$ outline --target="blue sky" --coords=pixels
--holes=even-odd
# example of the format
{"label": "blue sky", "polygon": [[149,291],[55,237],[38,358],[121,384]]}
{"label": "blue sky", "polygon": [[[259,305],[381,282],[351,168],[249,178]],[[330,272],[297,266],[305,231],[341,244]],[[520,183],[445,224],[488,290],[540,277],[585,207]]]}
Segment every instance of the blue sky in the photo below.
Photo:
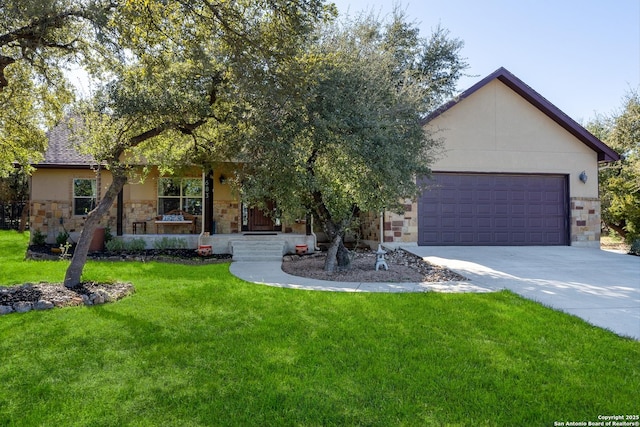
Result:
{"label": "blue sky", "polygon": [[[462,51],[470,66],[468,73],[475,76],[462,78],[458,89],[463,90],[502,66],[506,68],[575,120],[584,124],[598,114],[612,114],[621,108],[623,96],[631,89],[640,89],[640,1],[636,0],[426,0],[411,0],[398,3],[410,20],[418,25],[423,36],[427,36],[439,25],[449,30],[451,37],[462,39],[465,45]],[[372,0],[333,0],[341,14],[356,15],[363,11],[370,11],[383,18],[389,15],[394,3],[390,1]]]}

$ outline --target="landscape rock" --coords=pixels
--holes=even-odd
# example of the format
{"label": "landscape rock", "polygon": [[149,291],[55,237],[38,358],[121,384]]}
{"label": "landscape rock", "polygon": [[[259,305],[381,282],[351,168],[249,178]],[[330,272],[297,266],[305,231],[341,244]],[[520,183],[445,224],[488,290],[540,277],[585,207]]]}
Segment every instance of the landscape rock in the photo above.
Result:
{"label": "landscape rock", "polygon": [[13,305],[14,310],[19,313],[23,313],[31,311],[33,307],[33,302],[19,301]]}
{"label": "landscape rock", "polygon": [[14,312],[14,310],[12,306],[2,305],[0,305],[0,315],[8,314]]}
{"label": "landscape rock", "polygon": [[133,284],[127,283],[103,284],[91,282],[87,282],[74,289],[68,289],[62,284],[41,283],[37,284],[28,283],[23,285],[6,287],[0,287],[0,314],[7,314],[17,312],[26,312],[33,309],[44,310],[59,307],[100,304],[116,301],[135,292]]}
{"label": "landscape rock", "polygon": [[33,308],[36,310],[44,310],[51,309],[55,306],[52,302],[45,300],[39,300],[34,304]]}

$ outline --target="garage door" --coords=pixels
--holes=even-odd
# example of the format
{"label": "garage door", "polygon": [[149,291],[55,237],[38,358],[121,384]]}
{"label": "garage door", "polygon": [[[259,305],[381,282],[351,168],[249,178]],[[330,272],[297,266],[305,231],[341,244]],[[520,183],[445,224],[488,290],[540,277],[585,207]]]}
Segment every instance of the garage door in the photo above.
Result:
{"label": "garage door", "polygon": [[568,204],[566,175],[527,175],[442,173],[433,175],[432,179],[425,181],[431,186],[419,199],[418,211],[419,245],[568,245]]}

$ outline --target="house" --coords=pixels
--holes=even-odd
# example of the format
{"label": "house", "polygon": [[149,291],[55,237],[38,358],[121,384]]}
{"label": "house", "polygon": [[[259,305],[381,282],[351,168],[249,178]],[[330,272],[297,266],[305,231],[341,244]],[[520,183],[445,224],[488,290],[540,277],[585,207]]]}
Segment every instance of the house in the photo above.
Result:
{"label": "house", "polygon": [[[618,160],[618,154],[504,68],[500,68],[427,117],[423,126],[444,142],[445,152],[432,168],[433,177],[421,180],[428,188],[416,201],[406,200],[404,215],[388,212],[364,214],[362,220],[362,239],[374,248],[381,239],[387,244],[450,245],[550,245],[599,246],[600,226],[600,204],[598,194],[598,163]],[[267,234],[286,241],[285,252],[293,252],[296,245],[306,244],[311,249],[316,247],[315,237],[305,220],[283,223],[258,209],[243,204],[225,180],[233,174],[234,163],[221,163],[208,170],[195,168],[179,177],[164,177],[155,168],[144,180],[130,179],[103,224],[124,240],[143,237],[151,248],[154,240],[169,235],[185,239],[190,247],[197,247],[207,234],[215,253],[232,253],[234,244],[241,236]],[[88,157],[78,154],[69,143],[69,130],[62,124],[49,133],[49,147],[43,161],[36,166],[31,185],[31,227],[44,233],[51,243],[60,231],[68,231],[75,239],[82,228],[85,216],[104,192],[112,176]],[[186,215],[178,218],[164,216],[178,211]]]}
{"label": "house", "polygon": [[601,221],[598,188],[598,164],[619,159],[619,155],[506,69],[500,68],[425,118],[425,128],[444,140],[445,154],[432,167],[433,177],[421,181],[429,187],[417,201],[407,201],[403,216],[386,212],[381,222],[379,216],[370,216],[363,234],[366,240],[379,242],[382,222],[383,240],[389,244],[410,243],[425,245],[563,245],[599,247]]}
{"label": "house", "polygon": [[[187,247],[196,248],[202,244],[213,245],[213,253],[233,253],[232,245],[246,235],[273,235],[283,243],[283,253],[294,252],[297,245],[306,245],[311,250],[316,247],[315,238],[305,220],[297,220],[290,224],[284,223],[258,208],[244,205],[227,182],[235,167],[233,163],[218,163],[210,170],[194,167],[179,176],[162,176],[155,167],[146,176],[132,175],[106,217],[101,220],[101,227],[108,227],[114,236],[123,240],[144,239],[147,248],[154,248],[154,242],[166,237],[182,240]],[[99,165],[89,156],[80,154],[72,144],[69,126],[62,122],[48,133],[49,145],[42,161],[35,166],[30,185],[30,224],[32,233],[38,230],[45,235],[47,243],[53,243],[60,233],[68,232],[72,241],[77,241],[88,212],[93,209],[112,181],[111,173]]]}

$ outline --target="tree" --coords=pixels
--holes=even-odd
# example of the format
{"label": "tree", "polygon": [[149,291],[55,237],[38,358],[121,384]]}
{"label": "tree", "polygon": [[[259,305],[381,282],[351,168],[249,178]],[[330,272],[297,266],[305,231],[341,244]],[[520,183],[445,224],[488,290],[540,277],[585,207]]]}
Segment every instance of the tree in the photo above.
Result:
{"label": "tree", "polygon": [[631,91],[624,98],[622,111],[609,117],[601,117],[588,125],[589,130],[622,155],[620,160],[603,166],[600,170],[599,177],[602,210],[602,219],[604,224],[630,243],[640,238],[640,94],[636,91]]}
{"label": "tree", "polygon": [[114,180],[94,210],[89,213],[64,279],[65,287],[79,286],[92,236],[100,220],[109,209],[127,181],[129,172],[141,159],[170,168],[213,161],[229,155],[223,142],[234,135],[233,129],[241,125],[246,106],[241,102],[247,83],[258,77],[267,79],[277,64],[297,49],[300,41],[328,11],[319,0],[289,0],[214,2],[207,0],[185,0],[170,2],[159,0],[130,1],[118,6],[106,28],[114,35],[109,48],[121,57],[121,62],[108,63],[110,80],[83,109],[83,121],[77,125],[81,150],[91,154],[111,171]]}
{"label": "tree", "polygon": [[344,234],[354,227],[360,211],[401,210],[400,199],[417,197],[420,190],[415,177],[427,175],[441,143],[423,130],[422,120],[438,100],[453,90],[455,81],[466,65],[459,55],[462,42],[447,41],[445,33],[439,30],[430,41],[418,37],[418,31],[405,21],[404,16],[396,11],[391,21],[385,24],[371,17],[362,17],[343,26],[329,24],[293,59],[278,70],[281,85],[275,93],[271,88],[257,88],[249,93],[257,94],[246,102],[252,106],[248,131],[237,150],[245,164],[238,177],[245,200],[258,205],[266,199],[273,199],[284,213],[300,217],[310,214],[316,218],[331,242],[324,269],[328,271],[349,266],[348,252],[344,246]]}
{"label": "tree", "polygon": [[96,30],[100,29],[116,3],[105,0],[0,0],[0,100],[0,176],[10,173],[15,161],[28,169],[30,163],[38,161],[46,146],[45,129],[60,119],[64,107],[73,100],[73,91],[64,75],[65,68],[72,64],[87,66],[98,58],[96,47]]}

